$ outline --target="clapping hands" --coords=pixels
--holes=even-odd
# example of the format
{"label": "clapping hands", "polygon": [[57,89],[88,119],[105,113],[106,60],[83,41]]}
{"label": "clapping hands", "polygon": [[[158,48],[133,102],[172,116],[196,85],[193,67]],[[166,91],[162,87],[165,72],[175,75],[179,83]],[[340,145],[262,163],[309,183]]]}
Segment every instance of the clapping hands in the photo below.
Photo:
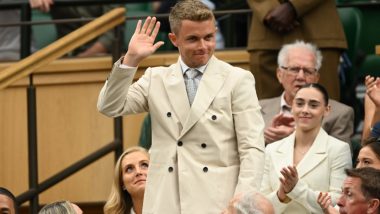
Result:
{"label": "clapping hands", "polygon": [[276,115],[273,119],[271,124],[264,132],[265,143],[268,144],[286,137],[292,133],[293,133],[295,124],[294,123],[294,118],[291,116],[287,116],[282,113]]}

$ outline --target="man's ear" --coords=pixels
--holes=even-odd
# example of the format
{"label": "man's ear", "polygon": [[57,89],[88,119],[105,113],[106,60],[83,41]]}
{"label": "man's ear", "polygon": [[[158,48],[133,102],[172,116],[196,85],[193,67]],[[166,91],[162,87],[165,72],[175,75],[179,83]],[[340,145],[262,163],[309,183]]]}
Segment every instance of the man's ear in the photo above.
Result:
{"label": "man's ear", "polygon": [[375,198],[371,199],[369,201],[367,213],[376,213],[374,214],[378,213],[378,212],[380,208],[379,205],[380,207],[380,203],[379,199]]}
{"label": "man's ear", "polygon": [[169,33],[168,36],[172,44],[176,47],[178,47],[177,44],[177,39],[175,34],[173,33]]}
{"label": "man's ear", "polygon": [[320,78],[320,74],[318,70],[316,76],[316,83],[318,83]]}
{"label": "man's ear", "polygon": [[278,80],[281,85],[282,83],[282,79],[283,73],[279,67],[276,69],[276,75]]}

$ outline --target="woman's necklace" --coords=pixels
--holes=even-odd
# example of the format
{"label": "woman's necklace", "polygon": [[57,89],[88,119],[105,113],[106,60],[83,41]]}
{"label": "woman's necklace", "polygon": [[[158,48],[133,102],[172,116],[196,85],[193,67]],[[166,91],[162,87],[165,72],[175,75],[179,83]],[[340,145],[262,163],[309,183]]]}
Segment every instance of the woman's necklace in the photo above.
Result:
{"label": "woman's necklace", "polygon": [[296,149],[296,153],[297,152],[303,155],[307,153],[307,151],[311,148],[309,147],[304,150]]}

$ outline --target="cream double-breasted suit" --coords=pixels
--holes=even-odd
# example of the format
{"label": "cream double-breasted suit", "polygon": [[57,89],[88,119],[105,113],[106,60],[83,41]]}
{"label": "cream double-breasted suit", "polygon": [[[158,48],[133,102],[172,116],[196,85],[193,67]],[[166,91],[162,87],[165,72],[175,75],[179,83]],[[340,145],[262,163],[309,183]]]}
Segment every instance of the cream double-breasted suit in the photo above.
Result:
{"label": "cream double-breasted suit", "polygon": [[100,93],[98,103],[98,109],[103,113],[111,117],[149,111],[151,115],[152,125],[152,146],[150,151],[151,157],[144,202],[143,213],[168,214],[221,213],[235,193],[252,190],[259,190],[264,166],[264,143],[263,132],[264,124],[255,90],[255,81],[250,72],[230,65],[212,56],[202,77],[193,103],[191,107],[188,100],[182,71],[179,63],[166,67],[149,68],[139,80],[131,84],[137,68],[119,68],[120,61],[116,62],[112,72]]}
{"label": "cream double-breasted suit", "polygon": [[261,192],[267,196],[273,204],[276,213],[323,213],[317,201],[319,192],[329,192],[331,196],[333,204],[336,204],[338,198],[341,192],[341,187],[346,176],[343,169],[352,167],[352,163],[350,149],[348,144],[335,138],[330,136],[321,128],[313,144],[303,158],[296,167],[299,179],[296,185],[291,192],[287,194],[292,200],[288,203],[281,203],[277,196],[277,191],[280,185],[279,178],[282,176],[280,172],[282,168],[293,164],[293,160],[295,136],[295,132],[287,137],[281,140],[268,145],[265,152],[265,164],[263,180],[261,187]]}

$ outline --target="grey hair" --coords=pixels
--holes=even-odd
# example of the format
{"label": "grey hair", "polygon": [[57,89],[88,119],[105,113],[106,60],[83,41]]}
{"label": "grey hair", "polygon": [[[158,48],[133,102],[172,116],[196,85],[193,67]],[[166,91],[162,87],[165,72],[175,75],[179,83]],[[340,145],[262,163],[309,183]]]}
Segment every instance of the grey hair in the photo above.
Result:
{"label": "grey hair", "polygon": [[234,207],[235,209],[237,214],[265,214],[266,212],[265,208],[261,202],[263,202],[263,200],[268,200],[261,194],[257,192],[249,192],[245,194],[244,194],[240,200],[236,203],[235,202]]}
{"label": "grey hair", "polygon": [[279,67],[282,66],[286,66],[285,63],[286,62],[289,51],[296,48],[300,48],[309,50],[310,52],[314,54],[316,62],[315,60],[315,63],[316,67],[315,67],[318,72],[322,65],[322,59],[323,59],[321,51],[317,48],[314,44],[305,42],[300,40],[298,40],[292,43],[283,45],[278,55],[277,62]]}

